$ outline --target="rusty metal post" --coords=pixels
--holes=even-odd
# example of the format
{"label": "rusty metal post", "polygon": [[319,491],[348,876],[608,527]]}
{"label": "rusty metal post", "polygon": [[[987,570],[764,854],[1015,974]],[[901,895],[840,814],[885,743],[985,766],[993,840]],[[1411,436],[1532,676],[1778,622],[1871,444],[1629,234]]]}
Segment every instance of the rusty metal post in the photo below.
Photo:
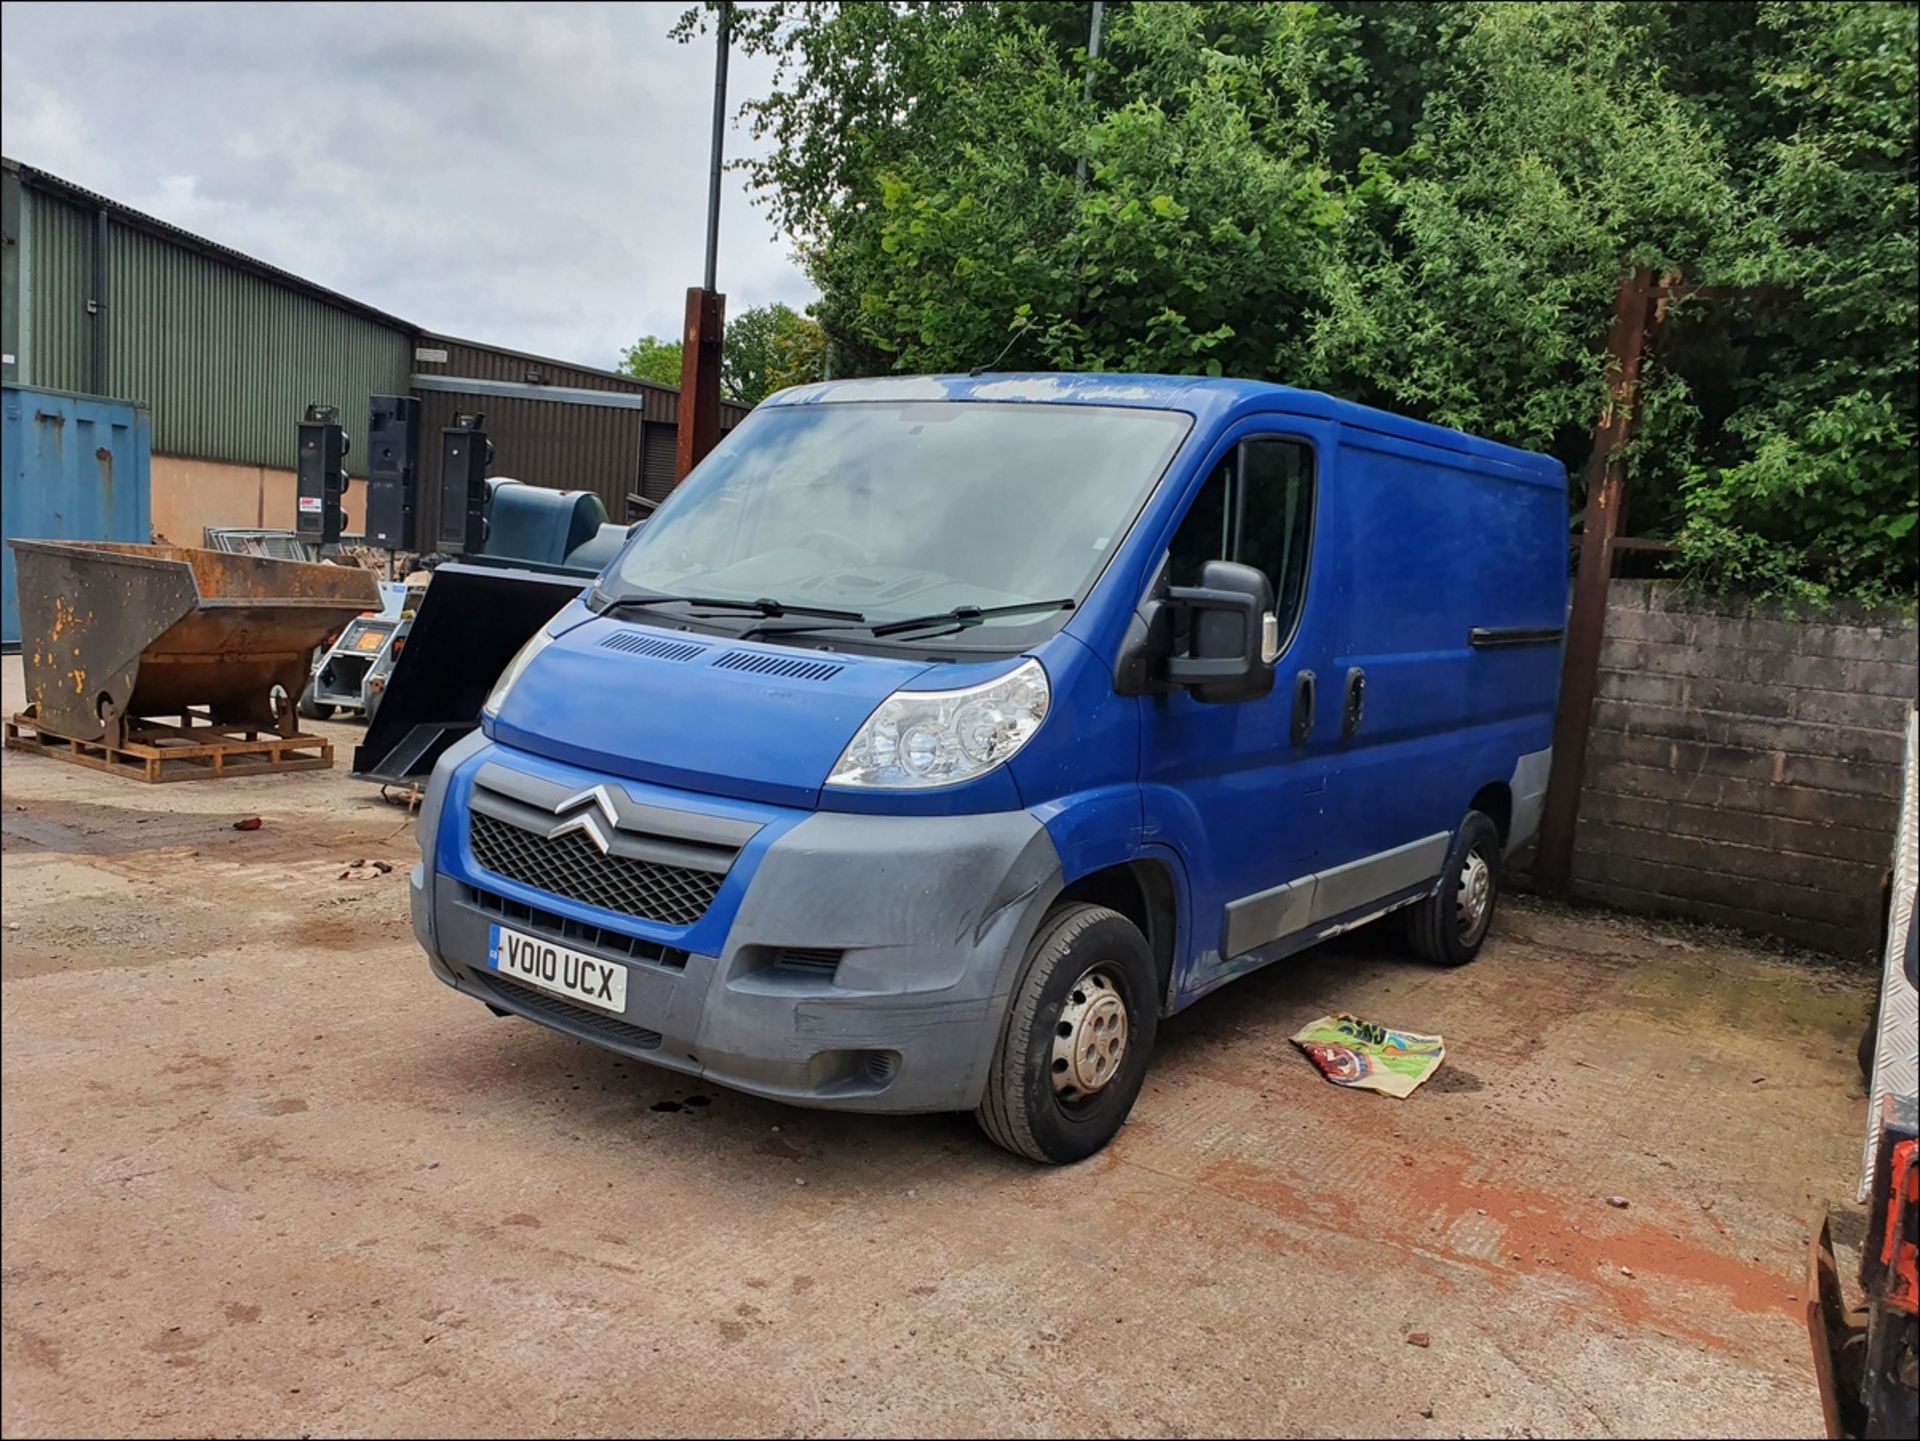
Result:
{"label": "rusty metal post", "polygon": [[720,382],[725,296],[709,290],[689,288],[687,298],[675,473],[675,485],[716,445],[719,435]]}
{"label": "rusty metal post", "polygon": [[1616,540],[1625,504],[1625,447],[1632,434],[1637,389],[1654,292],[1652,273],[1642,268],[1627,279],[1619,292],[1608,347],[1608,397],[1597,427],[1588,472],[1588,494],[1564,658],[1549,779],[1533,872],[1537,888],[1550,895],[1564,893],[1570,880],[1574,837],[1584,772]]}

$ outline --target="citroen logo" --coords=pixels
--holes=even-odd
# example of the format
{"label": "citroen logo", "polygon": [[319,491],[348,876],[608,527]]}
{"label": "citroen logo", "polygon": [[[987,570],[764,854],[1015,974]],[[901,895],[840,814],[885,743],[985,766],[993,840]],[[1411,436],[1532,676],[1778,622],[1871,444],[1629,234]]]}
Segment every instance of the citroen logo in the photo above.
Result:
{"label": "citroen logo", "polygon": [[550,839],[575,831],[582,831],[604,855],[610,852],[614,833],[619,827],[619,816],[612,796],[605,786],[597,785],[564,798],[555,808],[555,813],[565,818],[547,834]]}

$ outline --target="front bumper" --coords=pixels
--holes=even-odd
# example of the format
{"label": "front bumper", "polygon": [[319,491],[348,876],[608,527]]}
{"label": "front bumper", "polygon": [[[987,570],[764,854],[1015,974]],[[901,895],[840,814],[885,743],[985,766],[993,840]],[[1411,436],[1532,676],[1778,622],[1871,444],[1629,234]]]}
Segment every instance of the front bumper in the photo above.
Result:
{"label": "front bumper", "polygon": [[[526,894],[479,869],[465,848],[427,831],[466,826],[463,790],[443,784],[421,821],[428,860],[412,872],[414,927],[440,980],[492,1006],[648,1062],[766,1097],[803,1105],[883,1112],[963,1111],[978,1104],[1005,1008],[1034,928],[1060,888],[1060,862],[1043,826],[1025,811],[954,817],[892,817],[829,813],[790,816],[769,844],[743,850],[717,904],[735,907],[723,933],[714,914],[687,933],[709,938],[708,950],[678,948],[656,928],[549,896],[540,907],[519,904]],[[522,986],[487,967],[491,927],[498,922],[627,967],[627,1008],[616,1018]],[[503,758],[498,748],[464,748],[449,768]],[[698,813],[704,798],[682,791],[668,803]],[[664,799],[658,789],[633,786],[655,805]],[[790,963],[795,950],[809,953],[805,968]],[[667,944],[627,946],[626,937]],[[614,784],[582,773],[585,783]]]}

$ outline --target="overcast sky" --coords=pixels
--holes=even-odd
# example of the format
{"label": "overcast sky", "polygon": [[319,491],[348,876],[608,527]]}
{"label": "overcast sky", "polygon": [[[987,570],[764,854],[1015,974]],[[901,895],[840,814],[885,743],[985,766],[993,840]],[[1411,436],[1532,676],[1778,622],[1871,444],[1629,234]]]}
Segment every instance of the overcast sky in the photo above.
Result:
{"label": "overcast sky", "polygon": [[[665,38],[681,4],[5,4],[0,7],[0,140],[6,154],[435,331],[608,368],[639,334],[679,335],[686,287],[701,283],[713,72],[712,38],[683,47]],[[814,293],[735,172],[723,189],[719,278],[731,314],[774,300],[802,307]],[[733,55],[729,104],[766,91],[772,65]],[[728,157],[746,153],[750,138],[729,125]]]}

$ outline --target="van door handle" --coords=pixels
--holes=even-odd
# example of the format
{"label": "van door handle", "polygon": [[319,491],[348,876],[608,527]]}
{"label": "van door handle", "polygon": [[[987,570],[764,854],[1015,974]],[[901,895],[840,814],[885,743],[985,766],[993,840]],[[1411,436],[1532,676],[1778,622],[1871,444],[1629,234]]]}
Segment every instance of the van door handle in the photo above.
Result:
{"label": "van door handle", "polygon": [[1342,738],[1350,738],[1358,728],[1363,718],[1365,699],[1365,676],[1363,668],[1353,667],[1347,671],[1342,716]]}
{"label": "van door handle", "polygon": [[1291,738],[1294,745],[1303,744],[1312,732],[1316,702],[1316,684],[1314,671],[1302,670],[1296,674],[1294,690],[1291,729]]}

